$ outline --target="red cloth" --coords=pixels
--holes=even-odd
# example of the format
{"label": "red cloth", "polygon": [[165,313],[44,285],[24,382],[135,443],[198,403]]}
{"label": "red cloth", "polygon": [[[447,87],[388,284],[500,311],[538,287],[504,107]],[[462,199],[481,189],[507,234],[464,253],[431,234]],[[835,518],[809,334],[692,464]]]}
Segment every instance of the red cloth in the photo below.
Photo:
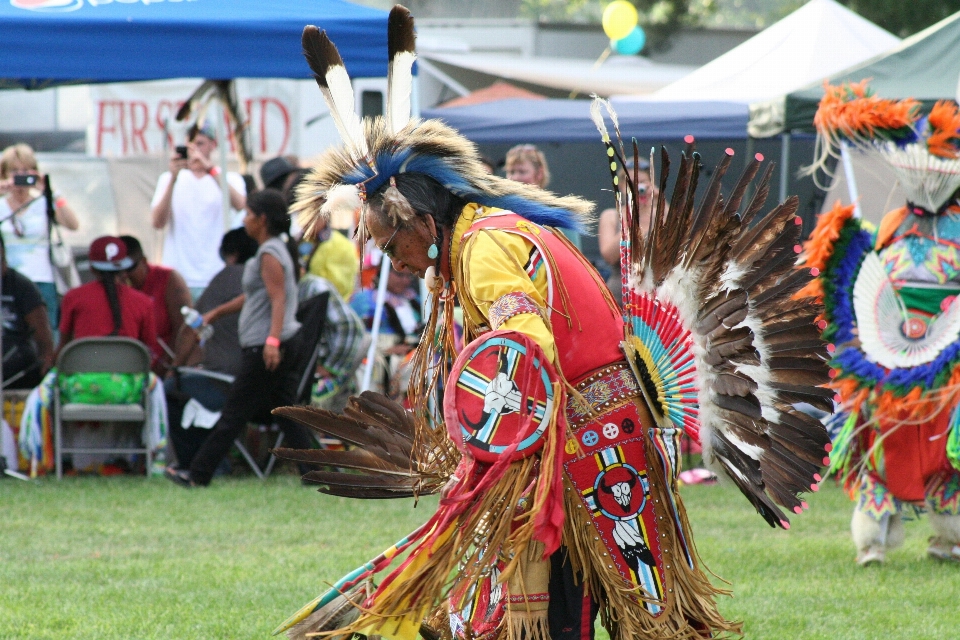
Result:
{"label": "red cloth", "polygon": [[[108,336],[112,334],[114,327],[113,317],[104,287],[100,282],[94,281],[70,291],[65,295],[61,303],[61,313],[60,330],[61,335],[72,339]],[[128,286],[117,283],[117,291],[121,309],[122,323],[119,336],[134,338],[148,346],[152,353],[156,353],[156,337],[153,302],[148,296]]]}
{"label": "red cloth", "polygon": [[157,265],[148,264],[148,273],[141,292],[149,296],[153,301],[156,335],[172,348],[175,339],[172,333],[172,324],[168,313],[166,297],[169,280],[172,269]]}
{"label": "red cloth", "polygon": [[899,500],[917,503],[923,503],[925,499],[925,488],[932,479],[943,471],[952,469],[946,454],[945,441],[949,427],[952,408],[947,408],[939,413],[935,419],[919,425],[902,425],[895,428],[882,424],[884,461],[884,484]]}
{"label": "red cloth", "polygon": [[620,311],[605,292],[607,287],[593,266],[580,254],[549,230],[538,226],[539,233],[528,233],[530,223],[518,215],[510,213],[502,215],[494,215],[478,219],[470,228],[470,234],[482,229],[502,229],[521,236],[537,247],[545,247],[552,256],[557,272],[551,278],[553,289],[553,304],[550,310],[550,322],[560,363],[559,369],[569,383],[575,384],[601,367],[626,360],[619,344],[623,338],[623,320]]}

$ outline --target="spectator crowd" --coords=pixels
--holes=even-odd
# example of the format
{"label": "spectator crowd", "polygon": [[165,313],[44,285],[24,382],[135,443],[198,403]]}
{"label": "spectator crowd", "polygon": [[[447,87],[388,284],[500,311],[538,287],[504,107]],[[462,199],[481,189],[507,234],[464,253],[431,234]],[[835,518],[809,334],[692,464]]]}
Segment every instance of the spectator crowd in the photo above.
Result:
{"label": "spectator crowd", "polygon": [[[116,336],[134,339],[146,346],[153,360],[146,393],[163,407],[153,412],[151,430],[160,462],[156,470],[183,487],[206,485],[222,470],[235,441],[242,442],[249,421],[278,426],[288,447],[316,446],[301,426],[269,416],[275,406],[309,403],[339,412],[359,386],[370,343],[374,340],[371,387],[403,399],[409,364],[422,330],[421,285],[411,273],[381,268],[384,256],[375,245],[360,247],[355,243],[356,221],[331,221],[306,238],[289,214],[299,185],[310,172],[292,155],[269,159],[259,169],[260,183],[232,171],[223,176],[211,158],[219,143],[212,128],[202,124],[191,127],[185,145],[177,147],[156,185],[149,213],[152,226],[163,234],[162,256],[156,264],[146,255],[139,239],[131,235],[97,237],[89,246],[83,285],[59,229],[77,230],[80,221],[68,202],[50,189],[31,148],[23,143],[6,148],[0,157],[0,262],[2,266],[3,354],[2,388],[23,413],[5,412],[3,458],[8,466],[40,474],[53,469],[52,400],[56,386],[63,401],[102,403],[137,401],[140,388],[122,375],[57,376],[57,356],[67,344],[81,339]],[[543,154],[530,144],[510,149],[502,167],[509,178],[545,188],[551,177]],[[65,463],[74,472],[151,472],[139,458],[73,454]],[[97,445],[119,435],[94,423],[76,425],[64,438],[73,444]],[[387,273],[377,336],[372,336],[381,273]],[[601,223],[601,234],[617,230]]]}

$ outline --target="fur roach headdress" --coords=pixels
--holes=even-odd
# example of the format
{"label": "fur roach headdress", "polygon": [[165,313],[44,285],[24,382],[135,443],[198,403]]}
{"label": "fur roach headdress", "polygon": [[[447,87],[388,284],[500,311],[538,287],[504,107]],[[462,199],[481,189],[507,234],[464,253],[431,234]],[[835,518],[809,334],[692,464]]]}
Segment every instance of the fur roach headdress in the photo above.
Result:
{"label": "fur roach headdress", "polygon": [[816,161],[808,169],[809,173],[824,168],[829,157],[838,155],[841,145],[846,144],[879,156],[893,168],[911,205],[935,213],[945,208],[954,192],[960,187],[960,117],[956,103],[940,100],[925,117],[921,112],[920,103],[912,98],[897,100],[883,99],[873,94],[864,81],[836,86],[827,85],[814,120],[818,135]]}
{"label": "fur roach headdress", "polygon": [[[326,33],[308,25],[303,32],[304,52],[345,145],[330,149],[321,156],[314,170],[298,189],[295,209],[307,234],[311,234],[318,221],[338,217],[354,216],[358,209],[363,213],[366,194],[374,192],[398,174],[406,172],[427,174],[460,198],[486,206],[507,209],[538,224],[582,231],[590,220],[593,204],[574,196],[560,197],[535,187],[489,175],[474,144],[438,120],[412,120],[410,112],[411,71],[415,55],[414,22],[407,9],[398,5],[390,12],[388,27],[389,64],[386,115],[361,122],[354,109],[354,95],[340,55]],[[404,200],[397,192],[391,200]]]}

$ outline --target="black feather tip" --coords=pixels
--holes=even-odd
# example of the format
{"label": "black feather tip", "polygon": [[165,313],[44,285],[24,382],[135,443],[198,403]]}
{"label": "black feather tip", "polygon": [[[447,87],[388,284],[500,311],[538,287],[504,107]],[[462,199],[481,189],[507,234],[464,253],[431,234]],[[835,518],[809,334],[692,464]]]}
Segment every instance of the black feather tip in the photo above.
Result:
{"label": "black feather tip", "polygon": [[399,52],[415,52],[415,33],[413,17],[408,9],[400,5],[395,5],[389,14],[388,23],[388,54],[391,61]]}
{"label": "black feather tip", "polygon": [[343,66],[343,61],[336,47],[324,31],[319,30],[316,26],[309,25],[304,28],[302,36],[302,43],[304,55],[319,85],[323,88],[328,88],[326,77],[329,68],[337,66]]}

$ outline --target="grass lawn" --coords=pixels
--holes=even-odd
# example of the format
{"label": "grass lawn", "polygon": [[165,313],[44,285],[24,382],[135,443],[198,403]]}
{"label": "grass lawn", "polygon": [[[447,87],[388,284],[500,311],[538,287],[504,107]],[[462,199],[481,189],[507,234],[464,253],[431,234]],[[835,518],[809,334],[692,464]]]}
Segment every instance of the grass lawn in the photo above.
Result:
{"label": "grass lawn", "polygon": [[[76,478],[27,484],[8,479],[0,483],[0,639],[162,639],[267,638],[273,627],[335,580],[422,523],[436,502],[426,499],[416,510],[410,501],[358,502],[324,496],[301,487],[294,476],[282,475],[263,483],[252,478],[222,479],[206,490],[183,490],[162,479],[122,478]],[[907,543],[881,568],[856,568],[848,530],[851,503],[832,485],[809,498],[812,510],[796,518],[789,532],[770,530],[731,486],[687,487],[684,492],[700,551],[711,570],[733,583],[735,597],[722,599],[722,610],[730,617],[743,619],[746,637],[772,639],[909,639],[960,638],[960,566],[935,564],[924,555],[930,525],[924,520],[907,523]]]}

